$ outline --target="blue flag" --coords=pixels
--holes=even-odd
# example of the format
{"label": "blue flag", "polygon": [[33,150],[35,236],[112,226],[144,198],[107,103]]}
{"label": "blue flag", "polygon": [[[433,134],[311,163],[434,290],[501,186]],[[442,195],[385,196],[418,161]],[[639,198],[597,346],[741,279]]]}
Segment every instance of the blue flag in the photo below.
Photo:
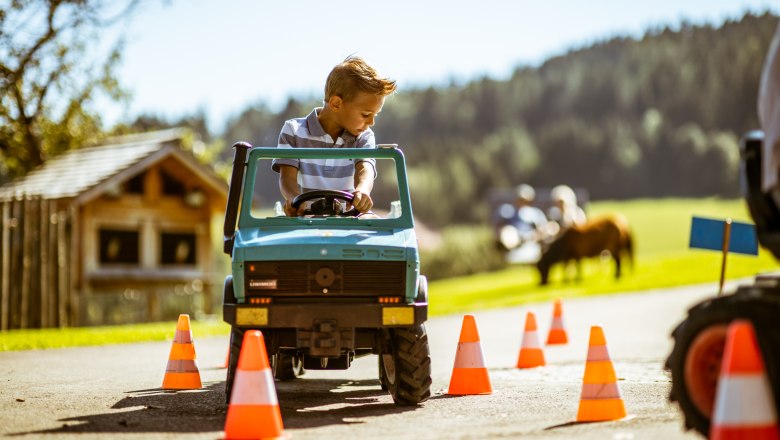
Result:
{"label": "blue flag", "polygon": [[[704,218],[694,216],[692,219],[690,239],[689,247],[722,251],[724,246],[723,245],[725,225],[725,220],[721,220]],[[755,227],[753,224],[737,222],[732,222],[728,247],[728,252],[733,252],[752,255],[758,255],[758,245]]]}

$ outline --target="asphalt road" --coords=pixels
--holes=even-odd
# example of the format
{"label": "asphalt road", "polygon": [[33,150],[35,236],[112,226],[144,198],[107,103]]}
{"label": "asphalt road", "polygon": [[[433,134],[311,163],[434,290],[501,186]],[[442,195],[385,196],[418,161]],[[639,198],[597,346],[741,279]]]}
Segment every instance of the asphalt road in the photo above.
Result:
{"label": "asphalt road", "polygon": [[[717,291],[715,284],[629,294],[564,300],[564,318],[570,341],[566,346],[545,347],[547,366],[529,370],[515,369],[527,309],[536,311],[542,339],[549,326],[553,305],[543,304],[474,313],[494,392],[490,395],[456,397],[446,396],[462,319],[460,315],[431,319],[428,324],[433,370],[432,398],[420,407],[396,407],[378,385],[376,356],[361,357],[346,371],[310,372],[294,382],[275,383],[286,433],[297,439],[365,438],[420,439],[497,438],[663,439],[699,438],[694,432],[684,432],[678,408],[667,401],[671,381],[662,364],[671,348],[670,330],[683,318],[688,307]],[[221,438],[225,420],[224,387],[227,337],[203,338],[193,335],[204,388],[196,391],[168,392],[160,390],[171,342],[147,343],[39,351],[0,353],[0,436],[19,438]],[[629,417],[616,422],[573,424],[578,407],[588,343],[589,327],[602,324]]]}

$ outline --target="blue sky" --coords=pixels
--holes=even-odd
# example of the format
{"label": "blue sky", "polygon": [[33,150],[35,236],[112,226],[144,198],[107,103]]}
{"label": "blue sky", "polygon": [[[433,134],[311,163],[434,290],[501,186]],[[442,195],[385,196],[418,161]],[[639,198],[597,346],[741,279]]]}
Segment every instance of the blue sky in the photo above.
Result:
{"label": "blue sky", "polygon": [[649,27],[679,24],[682,19],[697,23],[720,24],[724,19],[741,17],[746,10],[780,12],[777,2],[762,0],[597,0],[590,2],[571,0],[512,0],[502,1],[404,0],[377,2],[300,0],[296,2],[236,0],[174,0],[169,2],[144,4],[124,31],[128,37],[123,63],[118,72],[121,83],[133,94],[129,104],[107,107],[105,114],[107,122],[130,118],[143,112],[169,118],[204,110],[213,129],[221,130],[226,119],[239,113],[252,103],[265,102],[275,109],[290,95],[320,97],[325,78],[331,67],[353,52],[364,57],[384,75],[397,79],[401,90],[427,85],[466,80],[483,75],[504,79],[517,65],[536,65],[549,57],[617,35],[639,36]]}

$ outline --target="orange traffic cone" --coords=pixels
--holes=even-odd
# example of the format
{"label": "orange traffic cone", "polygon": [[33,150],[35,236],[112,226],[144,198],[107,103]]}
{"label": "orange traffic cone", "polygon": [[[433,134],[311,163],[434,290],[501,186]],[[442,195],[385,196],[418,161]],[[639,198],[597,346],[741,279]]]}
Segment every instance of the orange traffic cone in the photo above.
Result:
{"label": "orange traffic cone", "polygon": [[265,439],[285,437],[274,382],[262,333],[256,329],[245,332],[241,348],[225,423],[225,439]]}
{"label": "orange traffic cone", "polygon": [[447,394],[454,395],[492,394],[492,389],[482,350],[475,320],[472,315],[465,315],[463,321],[452,374]]}
{"label": "orange traffic cone", "polygon": [[544,354],[540,344],[537,329],[535,314],[532,312],[528,312],[526,317],[525,328],[517,363],[517,368],[532,368],[546,365],[545,364]]}
{"label": "orange traffic cone", "polygon": [[623,400],[618,386],[615,372],[607,348],[605,337],[601,326],[592,326],[590,334],[590,338],[580,403],[576,421],[581,422],[606,421],[621,419],[627,416]]}
{"label": "orange traffic cone", "polygon": [[547,338],[546,345],[567,344],[568,340],[567,333],[564,326],[562,314],[562,300],[558,297],[554,302],[553,316],[551,326]]}
{"label": "orange traffic cone", "polygon": [[223,366],[222,364],[222,368],[227,368],[229,367],[230,353],[230,349],[228,348],[226,355],[226,356]]}
{"label": "orange traffic cone", "polygon": [[181,314],[178,319],[175,337],[170,352],[167,366],[162,386],[163,389],[198,389],[202,388],[201,380],[198,368],[195,361],[196,357],[190,325],[189,316],[186,314]]}
{"label": "orange traffic cone", "polygon": [[752,324],[746,320],[737,320],[730,324],[728,328],[721,370],[718,382],[712,423],[709,434],[711,439],[770,439],[775,440],[780,439],[775,405],[771,392],[771,386],[767,378],[763,361]]}

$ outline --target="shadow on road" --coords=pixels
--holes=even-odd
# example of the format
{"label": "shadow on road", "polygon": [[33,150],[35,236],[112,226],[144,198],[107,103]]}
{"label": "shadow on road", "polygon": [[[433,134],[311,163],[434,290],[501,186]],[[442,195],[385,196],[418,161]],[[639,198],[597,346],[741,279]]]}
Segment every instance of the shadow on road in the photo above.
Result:
{"label": "shadow on road", "polygon": [[283,421],[286,429],[303,429],[338,424],[364,423],[359,419],[369,417],[378,417],[390,414],[398,414],[413,410],[417,407],[404,407],[395,405],[387,391],[381,390],[378,380],[308,379],[304,378],[289,382],[277,382],[277,389]]}
{"label": "shadow on road", "polygon": [[[81,433],[194,433],[223,431],[227,406],[225,402],[224,381],[205,383],[202,390],[171,391],[159,389],[152,389],[128,391],[126,396],[113,405],[111,412],[73,417],[57,420],[62,423],[61,427],[45,430],[20,432],[9,435],[18,436],[34,434]],[[276,382],[276,388],[285,429],[300,429],[343,424],[361,423],[360,418],[380,416],[414,410],[415,407],[400,407],[395,405],[387,392],[382,391],[377,380],[354,381],[343,379],[301,379],[289,382]]]}
{"label": "shadow on road", "polygon": [[224,381],[206,383],[201,390],[169,391],[158,389],[127,391],[128,395],[113,405],[111,409],[125,411],[79,416],[58,420],[63,423],[60,428],[46,430],[15,433],[16,436],[32,434],[65,433],[73,433],[170,432],[189,433],[219,431],[223,429],[226,410],[224,402]]}

